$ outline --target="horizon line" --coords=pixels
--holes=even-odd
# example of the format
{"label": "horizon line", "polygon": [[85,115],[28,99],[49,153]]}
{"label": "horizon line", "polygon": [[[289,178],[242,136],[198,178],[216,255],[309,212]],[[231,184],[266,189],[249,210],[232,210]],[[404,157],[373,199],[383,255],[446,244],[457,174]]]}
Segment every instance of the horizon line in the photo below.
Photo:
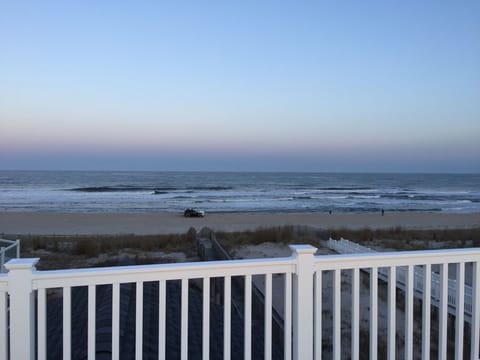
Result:
{"label": "horizon line", "polygon": [[391,174],[414,175],[480,175],[480,172],[464,172],[460,171],[454,172],[439,172],[417,171],[332,171],[296,170],[292,171],[286,170],[261,170],[263,171],[255,170],[150,170],[139,170],[117,169],[110,170],[88,169],[0,169],[0,172],[100,172],[108,173],[115,172],[141,172],[158,173],[162,172],[169,173],[248,173],[283,174],[281,173],[288,174],[298,173],[305,174]]}

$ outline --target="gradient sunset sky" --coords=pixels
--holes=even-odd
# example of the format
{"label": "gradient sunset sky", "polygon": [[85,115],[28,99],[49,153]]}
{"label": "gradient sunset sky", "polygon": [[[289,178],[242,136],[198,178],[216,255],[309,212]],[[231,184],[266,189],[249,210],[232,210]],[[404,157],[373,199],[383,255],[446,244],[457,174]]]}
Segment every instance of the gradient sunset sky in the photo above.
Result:
{"label": "gradient sunset sky", "polygon": [[2,1],[0,9],[0,169],[181,170],[418,172],[480,172],[480,1],[107,1]]}

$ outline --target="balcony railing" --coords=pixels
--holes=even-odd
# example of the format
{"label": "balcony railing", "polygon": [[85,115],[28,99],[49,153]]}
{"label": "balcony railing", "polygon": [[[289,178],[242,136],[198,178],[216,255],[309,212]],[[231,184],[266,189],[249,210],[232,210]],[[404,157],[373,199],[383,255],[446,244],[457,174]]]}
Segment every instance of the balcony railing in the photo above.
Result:
{"label": "balcony railing", "polygon": [[[0,276],[0,360],[53,359],[54,346],[61,347],[60,359],[82,358],[95,359],[107,351],[109,359],[123,359],[128,349],[133,349],[132,358],[167,358],[171,350],[173,327],[179,327],[179,341],[178,358],[183,359],[209,359],[215,350],[223,359],[303,359],[345,358],[394,359],[401,354],[407,359],[454,358],[479,359],[480,325],[480,249],[467,249],[314,256],[316,249],[308,245],[292,245],[293,255],[287,258],[244,260],[49,271],[35,271],[36,259],[14,259],[5,265],[9,272]],[[252,304],[252,286],[254,277],[264,278],[264,308],[260,319]],[[283,334],[279,338],[272,329],[272,297],[282,297]],[[453,316],[448,314],[449,266],[455,266],[456,288],[456,310]],[[440,291],[438,308],[432,306],[432,267],[438,267]],[[422,300],[414,300],[414,274],[420,270],[424,275]],[[172,283],[178,288],[178,314],[175,326],[170,323],[172,308]],[[465,285],[472,287],[471,322],[465,322]],[[397,292],[396,275],[399,269],[405,269],[405,289]],[[134,298],[132,319],[126,319],[125,297]],[[85,336],[76,335],[82,324],[78,308],[85,306]],[[386,281],[379,278],[379,269],[389,269]],[[99,341],[106,334],[109,338],[107,350]],[[152,348],[146,339],[153,339],[155,343]],[[108,320],[101,318],[106,311],[109,315]],[[61,318],[60,323],[55,323],[54,316]],[[85,302],[79,301],[83,290]],[[217,345],[219,332],[222,345]],[[100,300],[102,292],[109,294]],[[221,308],[221,320],[216,314]],[[200,324],[196,331],[188,330]],[[130,323],[133,334],[128,335]],[[273,286],[278,281],[282,286]]]}
{"label": "balcony railing", "polygon": [[18,240],[14,240],[0,239],[0,273],[5,271],[5,266],[4,268],[5,263],[12,259],[21,257],[20,256],[20,241]]}
{"label": "balcony railing", "polygon": [[[340,253],[346,254],[365,253],[376,253],[376,251],[364,246],[342,238],[339,240],[328,239],[328,247]],[[439,273],[432,271],[431,276],[431,298],[432,304],[438,307],[440,303],[441,289],[441,279]],[[457,298],[456,294],[457,290],[457,283],[456,279],[450,276],[448,280],[448,310],[450,314],[455,315],[456,311]],[[415,297],[422,299],[425,279],[423,269],[416,267],[414,271],[414,284],[413,289]],[[464,300],[465,320],[469,322],[471,321],[472,310],[473,306],[472,301],[472,287],[466,284],[464,286]],[[407,270],[404,266],[397,269],[397,287],[405,290],[407,279]],[[388,268],[382,268],[378,270],[378,275],[383,281],[388,281],[389,273]],[[369,268],[364,270],[368,272]]]}

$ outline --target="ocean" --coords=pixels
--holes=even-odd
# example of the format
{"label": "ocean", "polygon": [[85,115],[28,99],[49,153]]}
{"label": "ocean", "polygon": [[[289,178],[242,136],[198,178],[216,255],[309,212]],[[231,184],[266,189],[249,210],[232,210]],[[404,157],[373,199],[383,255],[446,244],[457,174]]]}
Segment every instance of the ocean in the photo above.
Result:
{"label": "ocean", "polygon": [[355,213],[387,211],[423,211],[465,213],[480,213],[480,174],[406,174],[310,173],[160,172],[101,172],[79,171],[0,171],[0,211],[30,212],[35,211],[97,213],[146,213],[157,212],[180,213],[187,208],[195,208],[211,213],[230,213],[237,212],[260,213],[308,213],[312,212]]}

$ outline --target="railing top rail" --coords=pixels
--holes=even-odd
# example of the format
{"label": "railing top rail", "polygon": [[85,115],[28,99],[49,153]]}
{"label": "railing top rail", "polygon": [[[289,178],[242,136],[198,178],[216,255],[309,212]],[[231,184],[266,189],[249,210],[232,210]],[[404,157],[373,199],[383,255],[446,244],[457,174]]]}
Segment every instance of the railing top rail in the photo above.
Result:
{"label": "railing top rail", "polygon": [[283,258],[235,260],[166,264],[144,265],[125,266],[98,268],[91,268],[64,270],[33,271],[33,289],[69,286],[77,286],[96,285],[116,283],[128,283],[141,281],[146,282],[150,281],[190,279],[209,277],[216,277],[282,273],[292,273],[295,269],[295,263],[293,257]]}
{"label": "railing top rail", "polygon": [[318,270],[329,270],[355,268],[387,267],[394,266],[420,265],[431,264],[439,264],[480,261],[480,248],[467,248],[465,249],[420,250],[412,251],[380,252],[374,253],[343,254],[323,256],[315,256],[315,264]]}
{"label": "railing top rail", "polygon": [[11,249],[15,248],[18,245],[15,243],[13,244],[12,244],[6,247],[1,247],[0,250],[4,252],[6,252]]}
{"label": "railing top rail", "polygon": [[6,247],[15,246],[17,244],[17,240],[13,240],[3,239],[0,238],[0,247]]}

